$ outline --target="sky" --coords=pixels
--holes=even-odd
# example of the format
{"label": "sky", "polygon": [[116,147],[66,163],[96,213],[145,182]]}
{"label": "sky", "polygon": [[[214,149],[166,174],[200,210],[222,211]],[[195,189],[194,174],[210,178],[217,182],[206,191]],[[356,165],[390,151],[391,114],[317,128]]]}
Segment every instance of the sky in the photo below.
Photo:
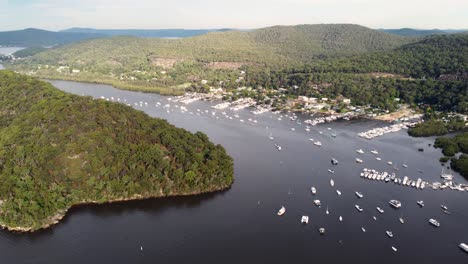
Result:
{"label": "sky", "polygon": [[182,28],[191,29],[230,28],[249,29],[277,25],[315,24],[326,23],[349,23],[358,24],[372,28],[398,28],[407,27],[425,29],[468,29],[468,0],[0,0],[0,31],[13,30],[33,27],[51,30],[59,30],[74,27],[85,27],[105,29],[149,29]]}

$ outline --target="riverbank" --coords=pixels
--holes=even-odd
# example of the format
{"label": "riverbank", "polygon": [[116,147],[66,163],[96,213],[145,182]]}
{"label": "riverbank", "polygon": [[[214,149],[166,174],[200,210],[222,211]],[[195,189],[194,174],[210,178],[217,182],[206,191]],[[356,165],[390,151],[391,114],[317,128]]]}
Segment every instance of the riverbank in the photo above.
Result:
{"label": "riverbank", "polygon": [[123,197],[108,200],[108,201],[101,202],[93,200],[91,201],[82,201],[78,203],[74,204],[70,206],[66,209],[58,212],[54,215],[48,218],[40,227],[26,226],[9,226],[3,223],[0,223],[0,227],[11,232],[24,233],[30,233],[35,232],[46,229],[51,228],[62,220],[72,208],[80,206],[95,205],[101,205],[117,203],[121,203],[131,201],[138,201],[152,199],[159,199],[173,197],[197,196],[200,195],[211,194],[225,191],[231,188],[233,181],[230,185],[221,187],[206,191],[198,191],[182,193],[171,193],[167,195],[160,195],[162,196],[154,195],[144,196],[140,194],[136,194],[130,197],[125,198]]}

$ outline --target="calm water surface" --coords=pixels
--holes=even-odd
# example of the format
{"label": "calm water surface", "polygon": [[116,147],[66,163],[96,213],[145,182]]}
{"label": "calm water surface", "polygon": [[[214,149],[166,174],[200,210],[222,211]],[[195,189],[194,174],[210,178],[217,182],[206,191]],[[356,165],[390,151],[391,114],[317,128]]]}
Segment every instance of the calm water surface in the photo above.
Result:
{"label": "calm water surface", "polygon": [[[235,161],[235,182],[231,189],[220,193],[191,197],[158,199],[97,206],[83,206],[74,208],[61,223],[51,229],[31,234],[17,234],[0,231],[0,263],[236,263],[303,263],[310,262],[335,263],[468,263],[468,255],[457,248],[459,243],[468,241],[468,194],[449,190],[437,191],[427,188],[421,191],[388,183],[365,180],[358,176],[363,167],[392,171],[386,162],[390,160],[399,165],[408,164],[410,168],[400,168],[397,175],[439,182],[441,167],[437,162],[441,152],[428,146],[434,139],[409,138],[405,131],[388,135],[371,141],[358,138],[356,133],[384,125],[375,121],[357,121],[339,122],[313,127],[309,133],[304,130],[305,126],[283,117],[282,121],[276,120],[279,116],[271,113],[255,116],[246,110],[238,112],[239,118],[226,119],[218,109],[213,117],[210,106],[214,103],[196,102],[186,107],[195,114],[183,113],[169,101],[169,97],[115,89],[109,86],[60,81],[51,81],[56,87],[75,94],[120,99],[152,116],[166,119],[173,124],[191,131],[201,131],[207,134],[213,142],[222,144]],[[312,204],[311,186],[317,187],[317,198],[322,201],[322,209]],[[340,161],[334,175],[327,173],[332,156]],[[389,199],[398,199],[404,204],[400,210],[391,209],[388,203]],[[358,148],[364,149],[367,153],[362,156],[363,164],[355,164]],[[442,227],[434,228],[428,224],[428,218],[437,218]],[[378,161],[369,152],[372,148],[379,150],[382,161]],[[303,214],[310,216],[309,225],[302,225],[299,220]],[[445,215],[439,206],[444,202],[453,215]],[[286,214],[281,217],[275,215],[282,204],[286,207]],[[324,144],[321,148],[314,146],[308,138],[319,140]],[[169,114],[162,106],[156,107],[157,102],[171,105]],[[318,227],[326,227],[326,235],[320,236],[318,232]],[[355,190],[364,193],[364,199],[356,199]],[[424,200],[426,206],[419,209],[416,200]],[[386,237],[385,230],[393,231],[395,238]],[[353,207],[358,203],[364,210],[361,214]],[[383,207],[385,214],[377,213],[376,206]],[[148,106],[134,106],[141,101],[148,102]],[[332,177],[336,183],[333,189],[328,182]],[[332,139],[328,127],[338,134]],[[275,142],[283,147],[282,151],[276,151]],[[467,182],[456,174],[456,182]],[[400,215],[406,220],[404,225],[398,221]],[[249,118],[259,120],[256,124],[249,122]],[[336,194],[336,188],[342,192],[341,197]],[[426,150],[422,153],[416,150],[421,147]],[[393,252],[391,246],[398,248],[398,252]],[[324,214],[327,206],[331,214]],[[269,141],[270,132],[275,139]],[[343,222],[339,222],[338,217],[343,216]],[[365,227],[366,233],[361,232],[361,227]],[[424,174],[417,173],[419,168]],[[225,110],[231,116],[235,114]]]}

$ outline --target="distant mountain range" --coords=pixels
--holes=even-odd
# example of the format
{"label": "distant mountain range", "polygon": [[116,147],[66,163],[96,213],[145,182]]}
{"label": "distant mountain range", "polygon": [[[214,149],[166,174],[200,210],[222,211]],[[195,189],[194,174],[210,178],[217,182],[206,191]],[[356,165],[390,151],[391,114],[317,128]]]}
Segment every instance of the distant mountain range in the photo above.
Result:
{"label": "distant mountain range", "polygon": [[220,32],[229,31],[233,29],[104,29],[82,28],[69,28],[60,32],[74,33],[98,34],[112,36],[133,36],[137,37],[160,38],[179,38],[196,36],[206,34],[212,32]]}
{"label": "distant mountain range", "polygon": [[437,35],[446,34],[459,33],[463,32],[468,31],[468,29],[455,29],[457,30],[451,29],[442,30],[440,29],[419,29],[405,28],[401,28],[399,29],[378,29],[381,31],[392,34],[403,36],[420,36]]}
{"label": "distant mountain range", "polygon": [[71,43],[87,39],[91,39],[105,37],[107,36],[105,35],[93,33],[83,33],[61,32],[56,32],[43,30],[39,29],[29,28],[24,30],[10,31],[0,32],[0,45],[3,46],[31,47],[34,46],[51,46]]}

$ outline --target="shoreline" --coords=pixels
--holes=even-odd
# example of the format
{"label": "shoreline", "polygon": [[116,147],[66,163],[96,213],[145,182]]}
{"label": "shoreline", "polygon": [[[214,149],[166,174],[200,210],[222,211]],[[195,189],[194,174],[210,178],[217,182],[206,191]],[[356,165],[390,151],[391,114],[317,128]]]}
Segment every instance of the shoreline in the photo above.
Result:
{"label": "shoreline", "polygon": [[20,226],[16,227],[11,227],[5,224],[0,224],[0,227],[5,230],[15,233],[33,233],[42,230],[48,229],[59,223],[68,213],[72,209],[76,207],[82,206],[97,205],[103,205],[117,203],[123,203],[131,201],[140,201],[152,199],[168,198],[173,197],[179,197],[196,196],[208,194],[218,193],[227,190],[231,188],[234,182],[233,181],[230,185],[217,188],[207,191],[188,192],[179,194],[171,194],[160,196],[155,195],[151,195],[146,197],[140,194],[136,194],[130,197],[126,198],[118,198],[109,200],[104,202],[92,201],[82,201],[78,203],[74,204],[70,206],[66,209],[62,211],[57,212],[54,216],[49,217],[45,223],[41,227],[37,228]]}

